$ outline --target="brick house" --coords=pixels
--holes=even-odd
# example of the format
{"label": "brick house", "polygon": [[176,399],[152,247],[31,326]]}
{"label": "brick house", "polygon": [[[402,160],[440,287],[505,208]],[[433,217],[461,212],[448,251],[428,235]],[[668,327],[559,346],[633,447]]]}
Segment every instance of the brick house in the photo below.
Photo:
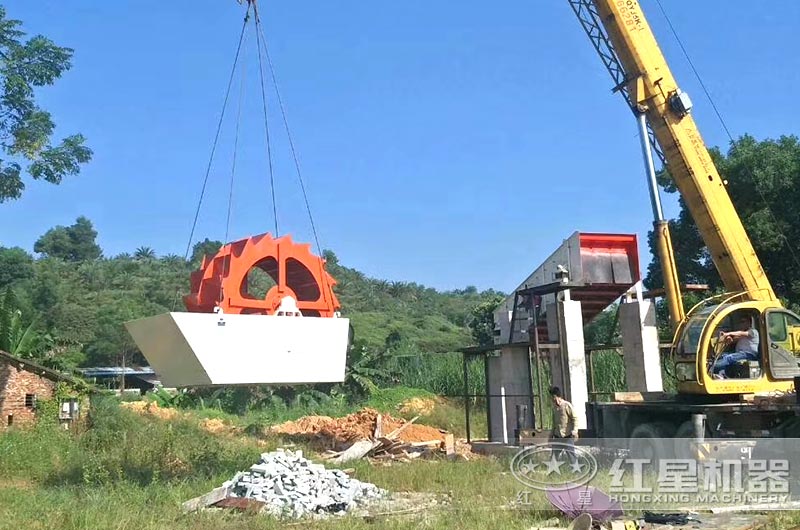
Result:
{"label": "brick house", "polygon": [[[19,358],[0,350],[0,431],[12,425],[21,425],[33,423],[35,419],[36,404],[38,400],[53,399],[57,382],[75,382],[74,378],[37,364],[28,360]],[[71,400],[60,405],[61,409],[60,420],[73,420],[77,415],[77,406]]]}

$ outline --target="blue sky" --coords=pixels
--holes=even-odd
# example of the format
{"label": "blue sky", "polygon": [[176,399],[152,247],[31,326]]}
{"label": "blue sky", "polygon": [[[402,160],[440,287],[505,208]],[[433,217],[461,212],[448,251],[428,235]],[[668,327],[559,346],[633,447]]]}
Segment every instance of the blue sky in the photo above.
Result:
{"label": "blue sky", "polygon": [[[467,0],[459,2],[284,2],[261,0],[263,18],[323,247],[333,249],[343,263],[377,277],[449,288],[471,285],[509,290],[575,230],[639,233],[642,258],[648,260],[645,235],[652,222],[634,120],[619,96],[610,93],[610,80],[565,0],[512,0],[499,4]],[[17,0],[4,3],[10,17],[24,20],[24,28],[75,49],[74,66],[57,85],[40,91],[40,103],[53,113],[61,134],[82,131],[96,155],[80,174],[57,187],[29,181],[23,199],[0,205],[0,245],[28,247],[47,229],[85,215],[95,223],[106,256],[150,245],[160,254],[183,254],[244,10],[233,0],[99,2],[95,0]],[[734,135],[748,132],[760,138],[796,133],[800,102],[794,93],[800,79],[795,43],[800,5],[796,0],[772,0],[768,5],[720,0],[662,0]],[[253,34],[244,57],[247,70],[231,230],[231,239],[268,231],[273,225],[265,161]],[[280,226],[300,240],[311,241],[311,233],[278,114],[273,105],[272,119]],[[727,145],[727,138],[684,60],[654,0],[641,2],[680,83],[693,96],[695,116],[709,145]],[[224,239],[234,120],[227,120],[197,236]],[[666,213],[676,214],[675,200],[669,199]]]}

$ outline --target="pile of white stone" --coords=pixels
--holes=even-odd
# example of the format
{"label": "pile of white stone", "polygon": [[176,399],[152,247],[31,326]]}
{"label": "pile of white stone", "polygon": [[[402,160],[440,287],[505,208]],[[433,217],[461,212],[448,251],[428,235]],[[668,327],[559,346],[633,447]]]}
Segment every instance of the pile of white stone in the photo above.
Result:
{"label": "pile of white stone", "polygon": [[235,477],[223,485],[229,488],[231,497],[253,499],[265,503],[265,511],[279,517],[299,518],[310,515],[344,514],[348,510],[383,496],[387,493],[371,483],[365,483],[349,477],[345,472],[337,469],[329,469],[303,458],[302,451],[279,450],[275,452],[262,454],[259,463],[252,466],[249,471],[237,473]]}

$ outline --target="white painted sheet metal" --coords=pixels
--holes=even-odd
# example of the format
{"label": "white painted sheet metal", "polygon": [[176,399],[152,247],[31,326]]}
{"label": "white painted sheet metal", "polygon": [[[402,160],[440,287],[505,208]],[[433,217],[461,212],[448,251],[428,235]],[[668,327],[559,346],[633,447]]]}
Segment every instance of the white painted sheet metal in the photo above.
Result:
{"label": "white painted sheet metal", "polygon": [[124,323],[126,328],[165,386],[181,387],[188,386],[254,384],[292,384],[338,382],[344,381],[349,334],[349,320],[345,318],[293,317],[278,316],[173,312]]}

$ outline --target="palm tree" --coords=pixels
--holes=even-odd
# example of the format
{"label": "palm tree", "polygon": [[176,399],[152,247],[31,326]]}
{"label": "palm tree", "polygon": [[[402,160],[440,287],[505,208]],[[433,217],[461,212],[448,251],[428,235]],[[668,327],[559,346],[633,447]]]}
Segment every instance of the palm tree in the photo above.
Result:
{"label": "palm tree", "polygon": [[186,260],[181,256],[173,253],[164,256],[160,259],[165,263],[168,264],[185,264]]}
{"label": "palm tree", "polygon": [[134,259],[141,261],[145,261],[155,259],[156,255],[155,251],[150,247],[143,246],[136,249],[134,255]]}

